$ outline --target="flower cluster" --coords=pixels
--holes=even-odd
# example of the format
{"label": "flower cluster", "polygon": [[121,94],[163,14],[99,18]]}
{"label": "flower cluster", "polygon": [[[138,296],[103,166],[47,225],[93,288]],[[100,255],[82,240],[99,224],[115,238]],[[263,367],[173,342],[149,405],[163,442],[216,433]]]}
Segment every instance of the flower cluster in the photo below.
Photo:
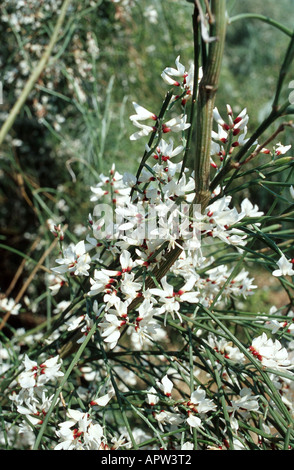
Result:
{"label": "flower cluster", "polygon": [[[89,233],[84,240],[65,249],[62,258],[55,260],[60,265],[53,270],[56,274],[89,277],[89,288],[86,295],[95,300],[95,312],[103,304],[103,319],[99,324],[102,338],[111,349],[117,346],[122,332],[126,329],[138,336],[139,342],[142,346],[161,330],[157,318],[164,317],[164,325],[169,318],[182,320],[182,305],[197,304],[209,306],[215,301],[219,304],[230,299],[245,298],[257,288],[245,268],[234,275],[233,270],[226,265],[215,265],[215,258],[209,254],[215,241],[241,252],[247,243],[247,236],[242,227],[250,224],[250,218],[263,216],[263,212],[246,198],[240,203],[240,211],[231,206],[232,196],[222,196],[218,187],[204,211],[192,205],[195,198],[195,177],[180,163],[174,163],[173,159],[184,151],[184,140],[176,143],[170,137],[168,141],[163,138],[166,129],[179,131],[182,135],[188,126],[185,115],[148,129],[141,127],[140,138],[154,131],[156,143],[150,147],[146,145],[149,160],[136,176],[130,173],[120,174],[113,165],[108,175],[101,174],[97,185],[91,187],[93,202],[99,203],[89,217]],[[239,146],[245,143],[244,137],[247,130],[248,115],[245,109],[234,119],[230,105],[228,108],[228,124],[223,120],[215,108],[214,115],[219,127],[218,137],[225,143],[232,136],[237,136],[243,130],[243,138],[237,142]],[[162,76],[168,85],[181,87],[182,92],[181,99],[192,92],[191,88],[194,74],[193,66],[187,73],[178,56],[175,69],[166,67]],[[161,265],[168,253],[177,248],[181,249],[180,254],[170,268],[169,273],[158,280],[157,286],[148,287],[145,280]],[[130,117],[136,127],[141,120],[151,119],[158,124],[158,117],[134,102],[136,114]],[[283,265],[283,273],[292,273]],[[182,78],[183,82],[175,81],[172,77]],[[80,327],[80,320],[74,324]],[[191,233],[199,235],[194,238]]]}
{"label": "flower cluster", "polygon": [[99,450],[103,449],[107,450],[107,445],[105,445],[103,438],[103,428],[98,423],[94,423],[88,413],[84,413],[78,410],[70,409],[66,412],[69,419],[59,424],[59,430],[56,432],[60,442],[55,446],[55,450]]}
{"label": "flower cluster", "polygon": [[10,400],[12,405],[17,411],[22,418],[22,421],[19,428],[19,433],[26,436],[26,441],[33,446],[34,440],[34,436],[33,429],[41,425],[51,405],[54,396],[54,392],[56,385],[56,381],[65,374],[61,371],[62,362],[58,356],[50,358],[39,364],[25,355],[22,361],[24,370],[20,373],[15,382],[10,385]]}
{"label": "flower cluster", "polygon": [[[205,437],[203,447],[248,449],[254,439],[263,443],[272,437],[272,415],[267,421],[268,405],[265,398],[258,395],[260,372],[268,371],[273,389],[271,407],[286,405],[287,413],[292,416],[291,385],[294,354],[292,311],[282,320],[275,309],[266,314],[245,314],[246,332],[259,331],[249,342],[234,339],[233,328],[225,327],[231,314],[236,332],[242,322],[234,310],[258,288],[248,268],[237,261],[252,248],[248,245],[249,235],[265,214],[245,196],[235,207],[232,197],[217,187],[206,207],[196,206],[195,175],[183,166],[182,156],[185,150],[185,132],[190,126],[184,109],[193,93],[195,71],[192,64],[187,71],[177,56],[176,68],[166,67],[161,75],[165,83],[180,90],[170,101],[163,114],[156,115],[134,102],[135,113],[130,119],[138,130],[131,136],[131,140],[152,136],[148,143],[138,172],[121,174],[113,164],[108,174],[100,174],[98,182],[90,187],[90,199],[95,205],[88,217],[88,226],[80,241],[68,243],[60,225],[54,225],[53,235],[58,237],[60,253],[47,279],[58,319],[54,333],[47,335],[43,345],[61,353],[49,358],[41,356],[38,361],[18,352],[22,370],[8,388],[11,407],[24,417],[20,425],[20,433],[29,435],[29,447],[33,442],[33,430],[39,427],[52,405],[57,381],[63,376],[63,357],[87,345],[89,353],[73,372],[76,386],[67,391],[67,402],[61,395],[50,423],[56,450],[105,450],[132,447],[148,440],[150,429],[155,429],[160,442],[153,446],[171,447],[179,429],[186,428],[180,448],[191,450],[196,433]],[[227,106],[227,122],[214,110],[218,131],[212,134],[212,157],[219,156],[224,159],[236,148],[246,143],[248,117],[246,108],[234,118],[231,107]],[[124,392],[132,410],[149,424],[149,429],[117,425],[114,402]],[[273,279],[294,275],[293,261],[281,252],[278,261],[271,259]],[[257,423],[261,415],[264,421],[262,435],[255,430],[254,438],[239,425],[240,420]],[[1,308],[17,314],[19,306],[5,300]],[[9,363],[8,349],[0,349],[0,358]],[[71,300],[56,301],[69,288]],[[178,103],[182,113],[166,118]],[[23,340],[24,348],[37,339],[37,335]],[[274,149],[276,156],[287,151],[280,145]],[[221,253],[231,256],[229,264],[221,258]],[[146,120],[154,121],[152,126],[141,124]],[[4,364],[0,371],[6,373],[8,367]],[[226,413],[220,412],[225,403]],[[135,395],[136,407],[131,403]]]}
{"label": "flower cluster", "polygon": [[[181,303],[211,305],[221,288],[224,294],[219,301],[233,297],[245,297],[251,294],[256,287],[245,269],[229,280],[232,270],[224,265],[214,267],[214,257],[204,257],[204,250],[210,248],[212,240],[216,239],[238,250],[246,244],[246,235],[236,225],[247,218],[252,205],[246,198],[242,203],[240,212],[230,207],[231,197],[216,198],[205,210],[203,214],[195,210],[191,218],[182,218],[183,222],[178,225],[183,206],[176,202],[184,200],[188,210],[193,204],[195,183],[191,175],[187,183],[185,174],[179,179],[179,183],[175,184],[168,170],[173,168],[169,157],[174,147],[171,142],[167,143],[161,139],[155,153],[150,156],[155,162],[151,169],[143,172],[136,183],[136,187],[146,189],[136,194],[137,201],[132,197],[129,182],[136,179],[135,175],[121,175],[112,167],[109,178],[101,176],[101,182],[93,189],[95,202],[106,198],[108,213],[97,221],[91,215],[90,232],[85,239],[64,249],[63,257],[56,260],[59,266],[52,269],[54,273],[63,276],[67,274],[73,277],[85,276],[89,278],[90,285],[88,295],[104,305],[104,317],[100,326],[103,338],[112,348],[116,346],[124,327],[131,327],[134,334],[138,334],[141,342],[144,337],[149,338],[159,327],[153,316],[164,315],[165,321],[169,315],[181,319],[180,309]],[[185,240],[181,254],[171,268],[169,275],[162,278],[157,288],[146,289],[144,280],[164,259],[164,247],[167,243],[167,253],[180,246],[179,239]],[[105,268],[105,258],[111,253],[116,262],[112,269]],[[134,300],[139,301],[135,316],[129,316],[129,308]],[[110,185],[112,193],[117,195],[117,205],[112,206],[113,198],[105,188]],[[188,232],[188,224],[193,233],[197,233],[200,237],[183,237]],[[118,218],[110,228],[109,219],[110,212]],[[159,170],[159,166],[164,166],[168,169],[162,176]],[[176,290],[171,282],[176,276],[178,286]],[[134,247],[134,252],[131,257],[130,247]],[[174,151],[179,152],[182,146],[178,146]],[[179,175],[180,167],[173,175]],[[160,183],[161,192],[156,189]],[[253,211],[259,212],[256,206]],[[151,229],[147,233],[146,226]],[[199,270],[204,271],[200,276]]]}
{"label": "flower cluster", "polygon": [[20,303],[16,303],[14,299],[12,298],[2,297],[4,298],[0,298],[0,310],[6,313],[8,313],[8,312],[12,315],[18,315],[20,311],[21,307],[21,305]]}

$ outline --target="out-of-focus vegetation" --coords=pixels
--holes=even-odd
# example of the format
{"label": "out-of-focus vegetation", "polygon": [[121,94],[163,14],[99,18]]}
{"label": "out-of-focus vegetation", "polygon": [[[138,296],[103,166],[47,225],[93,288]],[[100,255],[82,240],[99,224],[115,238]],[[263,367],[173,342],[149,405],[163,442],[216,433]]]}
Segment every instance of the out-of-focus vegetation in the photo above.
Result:
{"label": "out-of-focus vegetation", "polygon": [[[129,135],[134,131],[128,116],[133,113],[132,100],[155,112],[154,103],[160,104],[166,88],[160,76],[164,67],[173,65],[176,57],[180,55],[182,63],[188,64],[193,58],[192,27],[193,4],[183,0],[87,0],[79,1],[73,0],[60,38],[49,63],[26,103],[0,151],[0,196],[1,200],[0,243],[6,247],[1,250],[1,289],[3,293],[9,287],[20,262],[20,253],[26,252],[37,237],[41,238],[40,248],[50,237],[50,232],[43,233],[47,221],[68,223],[73,234],[82,230],[81,221],[86,221],[90,205],[89,186],[96,183],[99,172],[107,172],[113,162],[120,171],[135,171],[142,155],[142,142],[130,142]],[[249,129],[254,128],[264,116],[272,100],[281,59],[289,40],[281,31],[258,19],[248,18],[232,22],[228,27],[224,63],[217,105],[221,112],[228,102],[237,112],[246,106],[250,117]],[[3,103],[0,108],[0,118],[3,123],[45,47],[55,24],[61,1],[3,0],[1,4],[0,29],[3,40],[0,47],[1,75],[3,86]],[[229,17],[248,12],[268,16],[292,29],[292,0],[245,1],[230,1]],[[258,201],[261,208],[270,202],[271,194],[258,190]],[[292,143],[286,129],[283,135],[283,145]]]}

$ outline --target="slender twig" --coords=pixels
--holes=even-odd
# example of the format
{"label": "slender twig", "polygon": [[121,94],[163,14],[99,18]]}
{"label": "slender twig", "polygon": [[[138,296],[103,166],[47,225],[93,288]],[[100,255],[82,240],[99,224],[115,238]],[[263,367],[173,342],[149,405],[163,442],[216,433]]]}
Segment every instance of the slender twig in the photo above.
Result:
{"label": "slender twig", "polygon": [[194,126],[193,124],[196,117],[196,101],[198,93],[199,70],[200,62],[200,55],[201,49],[200,44],[201,40],[200,35],[200,31],[198,19],[198,8],[196,5],[192,18],[193,29],[194,53],[194,73],[193,88],[192,101],[190,113],[190,126],[188,130],[186,146],[182,162],[181,171],[180,170],[179,181],[182,176],[184,172],[186,166],[189,150],[190,152],[190,145],[192,134],[194,130]]}
{"label": "slender twig", "polygon": [[[26,258],[24,258],[21,263],[16,272],[10,284],[5,293],[5,298],[9,297],[10,294],[14,288],[24,269],[28,259]],[[28,252],[28,255],[30,255],[36,248],[40,242],[40,237],[37,237],[33,244]]]}
{"label": "slender twig", "polygon": [[[173,95],[172,96],[172,91],[168,92],[163,103],[157,119],[155,127],[155,131],[153,132],[152,133],[148,143],[148,147],[151,148],[151,151],[145,150],[143,156],[136,174],[137,182],[144,166],[147,160],[154,149],[152,147],[153,143],[161,124],[161,122],[167,110]],[[134,189],[132,188],[131,192],[131,196],[133,195]]]}
{"label": "slender twig", "polygon": [[203,69],[203,77],[199,85],[199,94],[197,104],[196,133],[197,137],[194,162],[197,203],[205,208],[211,195],[209,188],[210,178],[210,160],[211,138],[214,105],[218,84],[223,54],[226,31],[226,0],[213,0],[211,3],[211,11],[215,20],[211,25],[210,36],[217,38],[209,44],[208,59]]}
{"label": "slender twig", "polygon": [[277,84],[275,97],[274,98],[273,104],[272,106],[274,110],[278,108],[281,91],[286,77],[292,63],[294,59],[294,32],[293,32],[288,46],[282,66],[281,66]]}
{"label": "slender twig", "polygon": [[282,24],[271,18],[261,14],[251,13],[243,13],[229,18],[228,24],[231,24],[239,20],[245,19],[243,20],[252,19],[257,19],[262,21],[270,25],[275,27],[287,35],[291,37],[292,37],[292,31],[288,28],[286,27]]}
{"label": "slender twig", "polygon": [[[56,238],[51,244],[48,249],[44,252],[36,266],[34,268],[30,275],[20,290],[15,299],[15,304],[16,304],[20,301],[30,284],[31,284],[32,280],[42,264],[46,258],[55,247],[59,240]],[[5,315],[0,325],[0,331],[3,329],[9,318],[11,314],[11,311],[8,311]],[[62,229],[65,230],[67,229],[67,226]]]}
{"label": "slender twig", "polygon": [[64,386],[67,382],[72,371],[76,365],[91,338],[96,331],[97,325],[95,322],[91,329],[88,333],[86,338],[80,346],[79,349],[75,355],[67,369],[65,374],[60,384],[57,388],[53,398],[49,409],[45,417],[37,436],[36,440],[34,444],[33,450],[37,450],[41,443],[42,438],[50,419],[51,415],[55,408],[56,404]]}
{"label": "slender twig", "polygon": [[280,133],[284,131],[285,127],[289,126],[293,128],[293,123],[292,121],[290,122],[285,122],[281,124],[278,128],[270,137],[266,139],[264,143],[258,146],[255,151],[250,154],[246,159],[241,162],[232,163],[232,167],[237,168],[246,164],[254,158],[259,155],[262,150],[263,149],[267,147],[269,143],[273,141],[277,136]]}
{"label": "slender twig", "polygon": [[[284,115],[289,105],[288,100],[278,109],[272,109],[268,117],[263,121],[244,145],[240,149],[234,157],[234,162],[240,162],[243,158],[261,135],[279,118]],[[231,158],[228,158],[225,165],[223,167],[217,174],[210,184],[210,190],[213,191],[223,180],[226,175],[233,169],[232,162],[232,155]],[[229,182],[226,186],[226,191],[236,176],[238,169],[234,173]]]}
{"label": "slender twig", "polygon": [[[242,146],[234,158],[234,162],[240,162],[247,153],[256,140],[280,117],[287,114],[291,114],[291,110],[289,106],[289,100],[287,100],[279,106],[279,101],[283,83],[292,63],[294,59],[294,33],[292,32],[290,41],[281,67],[274,97],[271,111],[267,118],[263,121],[248,140],[244,146]],[[228,159],[223,167],[217,174],[210,185],[210,190],[213,191],[221,182],[228,173],[233,169],[232,161],[232,157]],[[226,191],[236,176],[238,169],[236,169],[229,182],[226,186]]]}

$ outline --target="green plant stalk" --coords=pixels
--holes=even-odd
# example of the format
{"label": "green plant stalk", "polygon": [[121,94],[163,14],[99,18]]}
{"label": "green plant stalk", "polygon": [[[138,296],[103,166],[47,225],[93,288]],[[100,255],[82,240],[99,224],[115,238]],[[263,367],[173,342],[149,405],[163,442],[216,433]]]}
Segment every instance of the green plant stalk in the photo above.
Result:
{"label": "green plant stalk", "polygon": [[[277,83],[276,90],[272,105],[272,110],[266,119],[259,126],[245,145],[243,145],[233,160],[237,162],[242,162],[246,157],[246,153],[258,138],[281,116],[291,114],[292,110],[289,106],[289,100],[287,100],[279,106],[280,93],[281,94],[283,84],[286,76],[294,59],[294,33],[291,33],[291,38],[284,59],[282,66],[281,66]],[[210,190],[213,191],[223,179],[226,174],[232,169],[230,158],[227,163],[215,177],[210,186]],[[237,167],[226,186],[226,190],[235,178],[239,170]]]}
{"label": "green plant stalk", "polygon": [[130,439],[135,450],[139,449],[138,448],[132,432],[131,427],[129,423],[128,417],[125,411],[122,401],[126,400],[123,395],[124,394],[121,394],[115,380],[111,365],[109,363],[107,354],[103,346],[103,342],[101,337],[99,333],[99,331],[97,331],[98,338],[102,354],[107,371],[107,372],[110,377],[113,388],[115,392],[121,415],[129,435]]}
{"label": "green plant stalk", "polygon": [[208,348],[207,349],[207,353],[213,367],[215,380],[218,388],[218,392],[220,396],[220,401],[226,424],[230,447],[231,450],[234,450],[233,437],[232,429],[231,427],[229,414],[227,408],[227,404],[226,399],[224,394],[223,385],[217,368],[215,363],[215,359],[211,353],[210,352]]}
{"label": "green plant stalk", "polygon": [[[166,446],[159,432],[152,424],[144,414],[139,411],[138,407],[133,406],[135,405],[130,404],[130,408],[134,411],[136,415],[140,417],[155,434],[161,445],[164,450],[166,450]],[[135,449],[136,451],[136,448]]]}
{"label": "green plant stalk", "polygon": [[11,110],[0,131],[0,146],[2,145],[6,136],[9,132],[28,97],[38,79],[44,70],[49,60],[52,53],[54,47],[58,39],[59,34],[63,24],[71,0],[64,0],[58,19],[51,38],[46,49],[34,71],[33,71],[26,84],[21,94]]}
{"label": "green plant stalk", "polygon": [[[235,155],[234,160],[236,162],[242,162],[247,156],[247,152],[258,138],[280,117],[285,113],[289,105],[288,100],[278,109],[273,109],[269,115],[260,125],[252,135],[245,145],[241,147],[237,154]],[[229,173],[232,169],[232,158],[229,158],[226,163],[212,181],[210,185],[210,190],[213,191],[221,182],[228,172]],[[234,172],[226,186],[226,191],[234,180],[241,167],[238,167]]]}
{"label": "green plant stalk", "polygon": [[213,111],[220,73],[223,55],[226,32],[227,19],[226,16],[226,0],[212,0],[211,5],[211,11],[214,19],[211,25],[210,31],[210,35],[217,38],[209,44],[208,56],[203,71],[203,77],[199,85],[199,92],[196,110],[196,134],[197,138],[196,143],[194,163],[195,175],[196,203],[201,205],[203,210],[207,205],[211,194],[209,189],[210,179],[210,163],[211,135],[213,123]]}
{"label": "green plant stalk", "polygon": [[86,338],[81,345],[70,364],[60,384],[57,388],[49,409],[43,422],[38,434],[34,445],[33,450],[38,450],[41,442],[42,437],[45,431],[50,418],[53,411],[56,405],[58,398],[72,371],[76,365],[80,358],[87,345],[91,339],[97,328],[96,322],[92,327],[88,334]]}
{"label": "green plant stalk", "polygon": [[228,336],[232,341],[240,350],[247,358],[258,371],[263,379],[264,382],[268,388],[272,395],[272,398],[278,408],[284,416],[284,419],[288,422],[284,422],[285,427],[293,424],[293,420],[287,408],[284,404],[277,390],[270,379],[267,373],[259,362],[253,356],[243,345],[218,318],[212,311],[205,307],[201,305],[202,308],[210,317]]}
{"label": "green plant stalk", "polygon": [[194,129],[195,109],[198,92],[198,86],[199,68],[201,47],[200,46],[200,30],[197,18],[197,10],[195,7],[194,13],[192,19],[193,29],[194,51],[194,79],[193,88],[192,101],[190,113],[190,126],[188,130],[187,140],[186,145],[185,152],[183,157],[181,171],[179,177],[179,181],[182,176],[184,172],[187,163],[188,155],[190,148],[190,144],[192,136],[192,132]]}
{"label": "green plant stalk", "polygon": [[[196,203],[201,204],[202,212],[206,207],[210,198],[209,184],[210,164],[210,149],[214,102],[217,89],[221,66],[224,46],[226,27],[226,0],[214,0],[212,3],[212,13],[215,19],[211,29],[211,35],[216,36],[217,40],[211,43],[208,58],[208,64],[203,73],[203,78],[199,86],[199,96],[196,110],[197,116],[196,133],[197,137],[196,146],[195,171],[196,191],[197,198]],[[147,279],[145,289],[154,287],[154,278],[158,281],[164,277],[177,259],[182,251],[181,242],[179,241],[178,245],[169,252],[167,258],[160,266],[154,270],[151,277]],[[128,312],[134,309],[140,303],[142,299],[138,297],[129,305]],[[137,177],[146,160],[146,156],[144,156],[138,172]],[[198,28],[194,28],[194,33],[197,37],[194,42],[197,44],[198,40]],[[169,98],[168,94],[165,103],[169,104]],[[196,7],[195,16],[197,11],[197,7]]]}
{"label": "green plant stalk", "polygon": [[274,110],[278,108],[278,104],[280,96],[284,81],[287,75],[291,65],[294,59],[294,32],[293,32],[285,55],[283,63],[281,67],[277,84],[275,98],[272,106]]}
{"label": "green plant stalk", "polygon": [[231,24],[239,20],[245,19],[257,19],[266,23],[278,29],[287,35],[291,37],[292,35],[292,31],[288,28],[283,25],[272,18],[266,16],[261,14],[251,13],[243,13],[234,16],[230,18],[228,23]]}

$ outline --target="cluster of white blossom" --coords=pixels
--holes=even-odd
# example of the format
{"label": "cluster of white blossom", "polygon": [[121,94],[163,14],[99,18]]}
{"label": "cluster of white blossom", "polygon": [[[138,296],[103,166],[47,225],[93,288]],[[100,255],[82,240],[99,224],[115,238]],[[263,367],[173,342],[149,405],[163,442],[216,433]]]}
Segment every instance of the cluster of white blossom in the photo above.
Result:
{"label": "cluster of white blossom", "polygon": [[[95,201],[105,196],[111,213],[115,195],[115,215],[119,214],[118,221],[110,227],[101,217],[96,223],[91,215],[90,233],[85,239],[64,249],[62,257],[57,259],[58,266],[52,269],[57,278],[64,275],[89,277],[90,287],[88,291],[89,296],[99,300],[105,307],[103,322],[101,326],[103,339],[113,347],[117,344],[123,325],[130,326],[139,334],[141,341],[144,336],[149,337],[151,331],[156,331],[155,314],[180,318],[181,303],[210,305],[220,290],[224,289],[222,299],[233,297],[245,297],[251,294],[256,287],[245,268],[228,282],[233,268],[223,265],[214,267],[215,258],[211,257],[207,259],[203,254],[206,245],[210,248],[212,239],[216,239],[238,249],[246,244],[246,235],[239,229],[233,227],[245,218],[253,207],[247,199],[243,201],[240,212],[230,207],[231,197],[223,197],[213,201],[205,210],[205,214],[194,213],[194,220],[190,221],[202,238],[187,238],[185,247],[167,275],[162,278],[157,288],[145,288],[144,280],[163,260],[166,255],[163,246],[167,244],[167,253],[179,245],[178,241],[184,233],[185,227],[176,231],[169,231],[173,220],[178,220],[179,212],[182,208],[174,202],[180,198],[188,202],[194,199],[193,189],[194,182],[191,176],[187,185],[185,176],[181,177],[177,186],[166,171],[164,182],[158,174],[158,160],[150,170],[148,179],[142,178],[137,186],[148,184],[148,189],[138,195],[139,202],[134,203],[128,183],[130,179],[129,175],[125,178],[112,168],[109,177],[100,176],[102,181],[93,190]],[[150,214],[150,207],[155,208],[154,212],[158,225],[150,231],[151,239],[146,238],[146,231],[139,236],[140,227],[146,229],[146,220]],[[139,317],[135,320],[128,315],[130,303],[139,298],[141,302],[137,310]],[[117,262],[114,269],[105,269],[105,259],[110,253]],[[50,287],[57,291],[63,279]],[[160,194],[154,195],[160,179],[161,186]],[[175,289],[172,283],[176,277],[179,286]],[[163,165],[169,165],[168,157]],[[131,246],[134,250],[132,257],[130,251]],[[166,219],[166,213],[169,209],[169,215]],[[198,273],[204,269],[203,275]],[[157,196],[159,201],[155,203]]]}
{"label": "cluster of white blossom", "polygon": [[[86,310],[69,310],[62,324],[46,344],[53,344],[60,334],[79,332],[75,343],[78,348],[96,324],[100,337],[93,335],[93,342],[102,340],[104,350],[110,353],[109,363],[120,378],[118,388],[123,391],[136,386],[138,378],[129,371],[125,374],[122,367],[117,371],[111,353],[122,352],[123,340],[136,352],[143,350],[141,365],[147,367],[148,359],[144,352],[154,343],[169,344],[168,327],[175,322],[181,328],[186,325],[187,317],[197,323],[203,309],[229,305],[231,301],[246,299],[257,287],[249,272],[243,266],[237,273],[234,266],[219,263],[217,253],[219,245],[239,255],[248,244],[248,233],[243,228],[252,226],[252,219],[264,216],[257,206],[244,197],[238,209],[232,205],[232,198],[217,188],[206,208],[195,206],[195,179],[176,157],[180,156],[185,147],[182,135],[189,126],[185,112],[186,101],[193,95],[194,66],[187,71],[177,56],[176,69],[167,67],[161,75],[167,84],[181,90],[170,102],[180,104],[182,112],[163,122],[157,116],[134,102],[135,113],[130,119],[139,130],[132,134],[131,140],[151,135],[156,143],[146,144],[145,151],[148,156],[138,174],[120,174],[113,165],[108,175],[101,174],[97,184],[91,187],[91,201],[97,204],[89,217],[88,231],[78,243],[66,244],[61,227],[55,225],[51,231],[59,238],[61,251],[48,281],[52,296],[56,296],[73,281],[82,286],[87,305]],[[288,377],[292,375],[294,343],[290,341],[287,348],[274,335],[284,329],[293,334],[291,313],[288,322],[269,322],[271,315],[259,315],[258,320],[273,337],[264,332],[251,340],[245,352],[220,330],[209,331],[196,326],[193,333],[200,339],[194,349],[213,372],[224,379],[223,394],[228,396],[227,416],[218,415],[222,440],[210,430],[210,437],[217,448],[226,448],[228,423],[234,432],[234,448],[247,448],[239,424],[240,417],[245,420],[262,412],[262,400],[247,386],[252,378],[244,379],[246,362],[251,356],[263,370],[269,369],[272,374],[272,382],[292,415],[294,410],[288,391],[292,392]],[[175,368],[166,369],[152,386],[139,389],[145,396],[139,412],[150,413],[160,434],[186,426],[192,436],[195,429],[201,433],[214,414],[219,414],[219,397],[199,379],[191,392],[191,374],[197,378],[201,371],[194,362],[195,370],[190,371],[190,364],[175,361]],[[131,447],[132,443],[125,428],[112,437],[102,424],[100,412],[112,402],[117,393],[101,360],[101,370],[86,364],[80,370],[82,377],[89,385],[89,389],[78,388],[77,392],[86,405],[83,409],[70,407],[62,414],[64,421],[55,423],[56,450],[105,450]],[[62,362],[58,355],[38,363],[25,355],[22,364],[24,369],[9,387],[11,404],[24,419],[20,426],[20,433],[27,433],[39,425],[50,408],[54,394],[52,384],[60,379]],[[232,110],[228,105],[228,124],[223,121],[217,109],[213,112],[218,125],[218,133],[212,133],[212,156],[220,155],[224,158],[231,149],[246,142],[248,115],[244,109],[234,120]],[[282,253],[272,276],[294,276],[293,262]],[[148,439],[148,432],[136,428],[132,432],[136,444]],[[160,275],[161,268],[177,252],[167,272]],[[11,308],[16,315],[18,307],[7,301],[1,304],[4,309]],[[164,138],[165,134],[174,132],[181,142]],[[243,367],[243,380],[236,376],[236,367]],[[214,351],[218,359],[213,363],[207,351]],[[182,444],[182,449],[192,449],[190,439]],[[186,398],[179,397],[175,386],[185,391]],[[151,119],[155,125],[149,126],[140,122]],[[274,151],[283,153],[285,149],[281,145]],[[265,435],[272,432],[266,427]],[[229,143],[229,150],[222,147]]]}
{"label": "cluster of white blossom", "polygon": [[[162,136],[162,132],[183,131],[189,126],[186,114],[177,116],[163,125],[148,128],[140,124],[141,120],[150,119],[157,123],[157,116],[135,103],[136,114],[130,117],[134,125],[142,129],[130,138],[138,138],[153,132],[157,141],[153,148],[146,146],[146,150],[149,154],[149,159],[139,175],[121,174],[113,166],[108,175],[100,175],[100,182],[92,188],[92,202],[103,202],[105,214],[96,221],[91,214],[89,220],[90,232],[85,239],[64,249],[62,257],[55,261],[59,264],[52,269],[56,275],[65,275],[89,277],[89,290],[86,294],[103,306],[103,320],[99,325],[103,339],[112,349],[117,345],[124,328],[129,327],[142,345],[160,328],[156,317],[163,315],[166,322],[169,317],[181,319],[181,306],[189,304],[210,306],[221,290],[222,294],[216,302],[222,302],[229,298],[248,297],[257,287],[247,271],[243,269],[232,278],[233,267],[215,264],[217,260],[212,256],[205,256],[205,251],[209,253],[215,242],[223,242],[239,252],[247,244],[247,236],[240,225],[250,225],[250,218],[263,216],[263,212],[246,198],[241,202],[239,211],[231,205],[231,196],[221,196],[220,187],[215,191],[210,202],[203,212],[199,207],[189,212],[195,198],[195,183],[193,174],[189,175],[186,167],[182,173],[181,161],[175,164],[172,159],[181,154],[184,148],[183,144],[176,145],[171,137],[167,142]],[[174,100],[180,97],[182,107],[182,98],[192,94],[194,71],[192,66],[187,73],[178,56],[176,60],[177,69],[166,68],[163,73],[164,80],[170,85],[181,88],[182,93],[174,96]],[[231,109],[228,105],[229,124],[225,124],[216,109],[214,115],[219,127],[219,135],[230,130],[237,136],[242,129],[246,133],[248,118],[245,109],[233,121]],[[157,286],[146,287],[145,281],[175,247],[181,247],[181,253],[171,267],[169,273],[160,279]],[[273,272],[274,276],[293,274],[293,264],[283,256],[278,262],[279,269]],[[183,210],[183,200],[188,214],[179,224],[179,218]],[[192,230],[201,237],[184,237]],[[131,308],[134,301],[136,305],[134,316]],[[186,241],[184,245],[178,244],[181,239]],[[110,262],[111,269],[104,267]],[[150,225],[153,230],[145,230]]]}
{"label": "cluster of white blossom", "polygon": [[[7,432],[8,438],[13,442],[16,438],[15,431],[24,446],[33,446],[35,440],[34,429],[38,429],[41,425],[51,405],[55,390],[55,384],[58,379],[64,375],[61,370],[62,362],[58,355],[50,358],[39,364],[35,361],[31,360],[27,355],[19,354],[19,359],[23,370],[9,386],[9,398],[12,410],[16,410],[19,415],[21,420],[17,428],[13,426],[7,426]],[[9,357],[6,353],[5,362],[9,363]]]}

